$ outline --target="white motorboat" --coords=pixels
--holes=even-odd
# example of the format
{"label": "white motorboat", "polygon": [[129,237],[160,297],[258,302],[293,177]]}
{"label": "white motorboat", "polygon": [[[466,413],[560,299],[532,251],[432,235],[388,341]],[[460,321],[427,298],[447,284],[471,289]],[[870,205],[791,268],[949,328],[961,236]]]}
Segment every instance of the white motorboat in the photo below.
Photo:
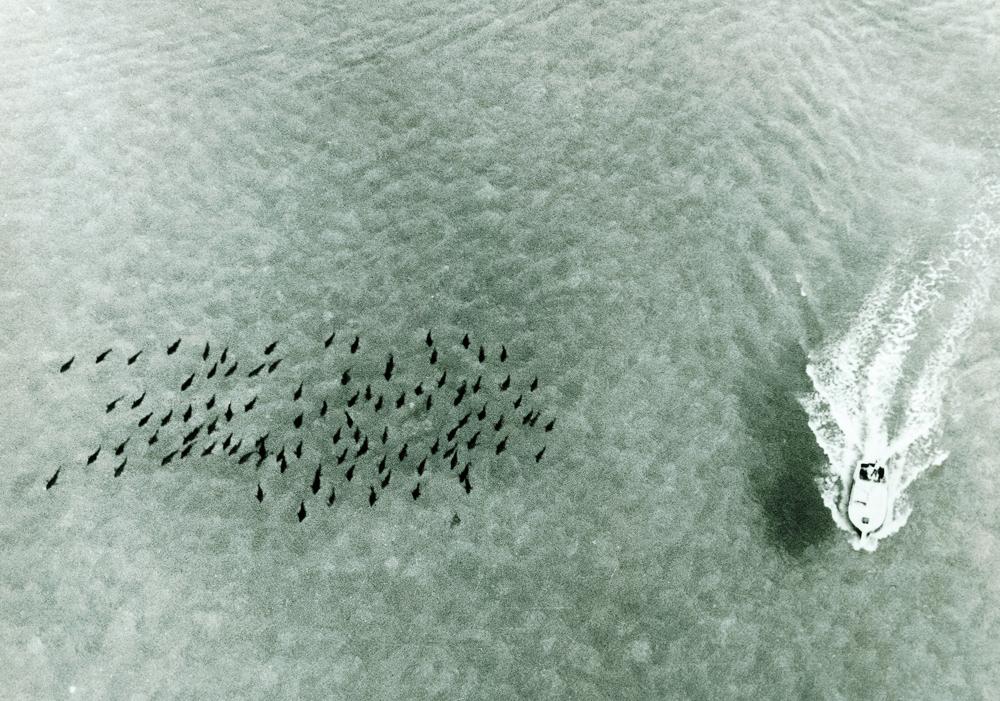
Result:
{"label": "white motorboat", "polygon": [[859,462],[855,469],[854,476],[851,486],[848,507],[848,518],[863,538],[882,527],[889,517],[890,500],[889,486],[884,465],[874,462]]}

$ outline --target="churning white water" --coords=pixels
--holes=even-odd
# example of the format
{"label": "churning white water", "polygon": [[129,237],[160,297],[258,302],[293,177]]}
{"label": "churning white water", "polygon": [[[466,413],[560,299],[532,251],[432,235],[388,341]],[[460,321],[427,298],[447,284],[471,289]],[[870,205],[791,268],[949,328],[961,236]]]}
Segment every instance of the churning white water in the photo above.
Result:
{"label": "churning white water", "polygon": [[[838,526],[851,534],[854,548],[875,551],[878,541],[895,533],[905,524],[913,508],[906,495],[907,487],[926,470],[942,464],[948,455],[942,444],[943,408],[953,368],[961,352],[962,342],[988,298],[1000,234],[993,215],[1000,200],[1000,182],[985,182],[977,211],[958,227],[944,249],[915,264],[901,259],[884,272],[844,335],[810,355],[807,371],[815,391],[801,398],[811,428],[830,461],[825,475],[819,480],[823,499]],[[859,459],[885,462],[893,501],[887,524],[867,538],[860,538],[845,514],[854,468]]]}

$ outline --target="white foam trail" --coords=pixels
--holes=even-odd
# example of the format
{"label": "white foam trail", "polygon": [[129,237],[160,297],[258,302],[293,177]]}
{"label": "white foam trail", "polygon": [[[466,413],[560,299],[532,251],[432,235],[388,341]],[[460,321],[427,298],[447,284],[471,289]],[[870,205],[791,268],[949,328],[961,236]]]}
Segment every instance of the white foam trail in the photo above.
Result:
{"label": "white foam trail", "polygon": [[[905,491],[921,473],[944,462],[948,453],[940,446],[944,406],[953,367],[960,356],[962,343],[980,311],[987,304],[995,266],[1000,230],[989,214],[1000,201],[1000,183],[985,182],[980,212],[957,229],[947,250],[920,263],[918,273],[905,277],[900,261],[884,273],[844,335],[812,355],[807,370],[815,391],[801,398],[811,428],[830,463],[826,474],[819,481],[823,499],[838,526],[852,534],[851,541],[855,549],[876,550],[878,541],[897,532],[906,522],[912,510]],[[894,499],[889,520],[878,532],[862,540],[846,518],[846,506],[855,464],[861,459],[877,459],[887,464],[887,477]]]}

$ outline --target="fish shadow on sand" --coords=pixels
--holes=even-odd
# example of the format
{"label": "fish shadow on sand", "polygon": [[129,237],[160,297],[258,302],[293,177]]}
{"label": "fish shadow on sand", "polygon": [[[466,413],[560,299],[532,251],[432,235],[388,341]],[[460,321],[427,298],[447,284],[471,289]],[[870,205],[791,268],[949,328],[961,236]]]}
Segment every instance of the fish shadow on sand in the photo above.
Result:
{"label": "fish shadow on sand", "polygon": [[808,416],[797,398],[810,390],[811,385],[805,372],[807,357],[800,345],[793,342],[779,354],[776,361],[762,362],[737,388],[743,421],[756,449],[751,454],[755,463],[750,472],[752,494],[765,519],[767,536],[772,544],[794,558],[805,557],[813,546],[832,536],[836,528],[822,500],[816,481],[827,459],[807,423]]}

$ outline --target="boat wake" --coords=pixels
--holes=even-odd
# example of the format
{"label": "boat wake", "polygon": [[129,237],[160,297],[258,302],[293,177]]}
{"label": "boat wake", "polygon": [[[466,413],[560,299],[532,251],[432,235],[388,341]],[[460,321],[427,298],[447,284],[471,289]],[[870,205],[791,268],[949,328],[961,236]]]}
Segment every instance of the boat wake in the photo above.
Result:
{"label": "boat wake", "polygon": [[[825,475],[818,480],[823,499],[838,526],[851,534],[853,548],[874,551],[880,540],[900,531],[913,509],[905,493],[910,484],[925,471],[944,462],[948,454],[941,444],[943,406],[954,366],[960,355],[962,343],[978,314],[988,300],[1000,234],[996,221],[990,216],[1000,202],[1000,181],[987,183],[977,213],[957,228],[946,250],[917,263],[917,274],[903,272],[906,261],[900,260],[884,272],[844,335],[810,355],[807,371],[814,390],[800,399],[809,417],[809,425],[830,461]],[[892,504],[884,526],[865,538],[860,537],[847,518],[847,503],[855,466],[860,459],[886,464]]]}

